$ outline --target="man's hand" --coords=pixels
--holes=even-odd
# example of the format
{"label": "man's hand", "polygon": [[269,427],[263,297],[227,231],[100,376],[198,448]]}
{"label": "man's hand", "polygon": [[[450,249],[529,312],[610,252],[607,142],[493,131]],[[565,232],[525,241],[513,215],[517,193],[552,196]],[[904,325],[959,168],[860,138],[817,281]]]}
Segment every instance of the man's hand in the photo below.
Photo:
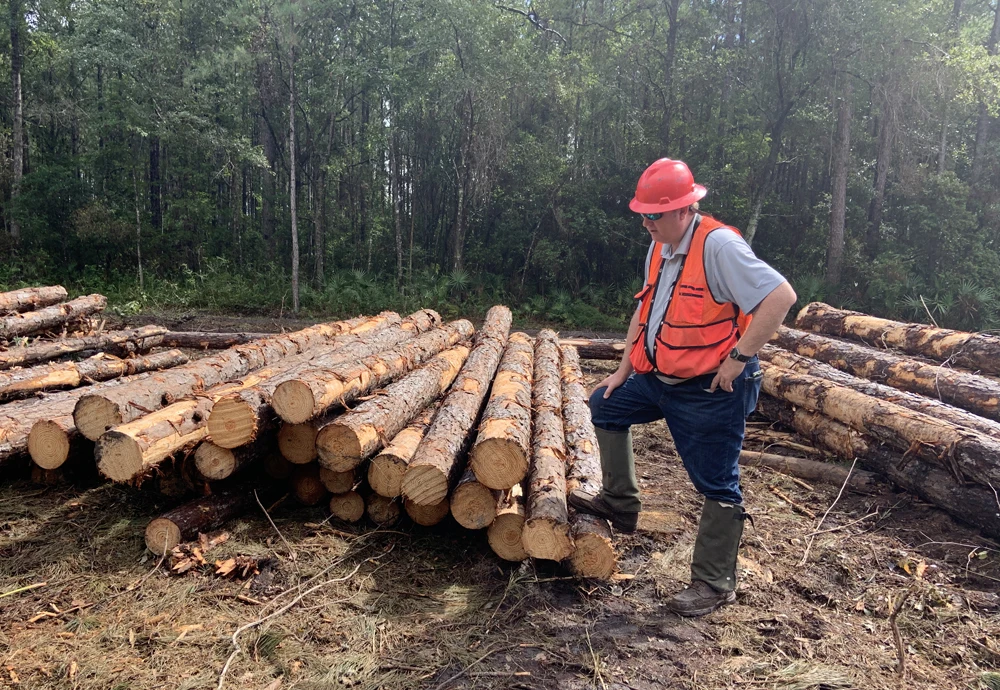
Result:
{"label": "man's hand", "polygon": [[744,371],[745,363],[739,361],[728,357],[721,365],[719,370],[713,379],[708,392],[713,392],[719,387],[728,392],[733,392],[732,382]]}
{"label": "man's hand", "polygon": [[603,395],[604,400],[608,398],[614,390],[624,384],[627,379],[631,375],[631,371],[626,369],[619,369],[595,386],[595,391],[600,388],[606,386],[607,388]]}

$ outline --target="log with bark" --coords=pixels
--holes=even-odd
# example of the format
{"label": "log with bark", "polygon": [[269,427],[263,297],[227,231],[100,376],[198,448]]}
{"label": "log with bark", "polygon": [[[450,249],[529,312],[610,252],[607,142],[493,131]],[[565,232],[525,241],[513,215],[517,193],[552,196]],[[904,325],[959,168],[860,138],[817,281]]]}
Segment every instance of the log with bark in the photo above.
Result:
{"label": "log with bark", "polygon": [[909,455],[902,454],[851,428],[822,414],[796,407],[785,401],[762,395],[758,409],[761,413],[794,429],[807,439],[849,461],[856,459],[870,470],[880,473],[902,488],[941,508],[959,520],[975,526],[994,539],[1000,538],[1000,502],[992,488],[956,482],[947,470]]}
{"label": "log with bark", "polygon": [[44,331],[62,330],[91,315],[103,311],[107,303],[106,296],[93,294],[63,303],[28,312],[11,315],[0,319],[0,340],[7,340]]}
{"label": "log with bark", "polygon": [[268,455],[276,453],[276,444],[273,436],[266,436],[254,443],[237,449],[227,449],[219,446],[207,438],[198,445],[194,453],[194,459],[197,469],[204,478],[211,481],[217,481],[228,478],[240,470]]}
{"label": "log with bark", "polygon": [[30,366],[65,356],[88,351],[97,351],[120,356],[125,356],[143,353],[154,347],[163,345],[163,335],[167,330],[159,326],[146,326],[133,330],[111,331],[95,335],[72,338],[65,338],[49,341],[37,341],[29,345],[11,348],[0,352],[0,370],[18,366]]}
{"label": "log with bark", "polygon": [[486,528],[493,522],[501,495],[500,491],[491,489],[480,483],[472,469],[468,468],[458,482],[450,496],[450,511],[455,520],[463,527],[474,530]]}
{"label": "log with bark", "polygon": [[235,347],[176,368],[143,381],[141,385],[125,386],[109,391],[85,395],[79,401],[73,413],[77,428],[87,439],[96,440],[107,430],[136,419],[181,399],[226,381],[234,380],[280,359],[330,341],[340,335],[360,329],[371,330],[399,322],[398,314],[386,313],[375,317],[360,317],[350,320],[316,325],[303,330]]}
{"label": "log with bark", "polygon": [[252,489],[234,489],[216,493],[191,501],[172,510],[151,521],[145,530],[145,543],[147,548],[156,555],[166,555],[181,542],[196,538],[199,533],[203,533],[217,528],[246,511],[255,501]]}
{"label": "log with bark", "polygon": [[519,484],[502,493],[497,505],[495,517],[487,531],[488,542],[491,548],[497,555],[505,560],[516,562],[524,561],[528,556],[523,546],[522,537],[524,522],[524,493],[522,485]]}
{"label": "log with bark", "polygon": [[274,336],[274,333],[250,333],[210,332],[196,331],[192,332],[174,331],[166,331],[163,338],[163,346],[168,347],[203,350],[216,349],[226,349],[234,346],[248,343]]}
{"label": "log with bark", "polygon": [[615,339],[564,338],[560,340],[560,346],[572,346],[576,348],[581,359],[588,359],[621,361],[625,351],[625,338]]}
{"label": "log with bark", "polygon": [[[441,350],[470,336],[473,330],[470,322],[460,319],[441,328],[434,328],[387,350],[379,347],[379,340],[346,347],[317,365],[314,361],[305,366],[292,368],[283,375],[274,377],[259,385],[219,399],[209,420],[209,429],[220,445],[236,447],[252,440],[260,432],[261,426],[277,412],[271,406],[280,387],[293,406],[314,404],[312,384],[323,387],[335,403],[343,404],[400,375]],[[299,419],[305,415],[289,414],[286,420]]]}
{"label": "log with bark", "polygon": [[833,486],[845,486],[848,490],[863,494],[881,494],[883,486],[876,476],[869,472],[857,469],[852,472],[847,468],[837,464],[758,451],[742,450],[739,457],[739,465],[755,467],[765,467],[804,480],[823,483]]}
{"label": "log with bark", "polygon": [[447,498],[438,503],[427,505],[417,504],[404,498],[403,504],[405,511],[412,521],[417,524],[423,526],[428,527],[436,525],[443,521],[449,514],[449,502]]}
{"label": "log with bark", "polygon": [[1000,486],[1000,439],[993,439],[977,432],[953,425],[893,403],[880,400],[820,378],[793,372],[762,361],[763,380],[762,389],[769,395],[826,415],[869,435],[906,453],[944,466],[957,481],[971,480],[987,486]]}
{"label": "log with bark", "polygon": [[316,440],[320,463],[329,469],[346,471],[354,468],[380,450],[386,441],[394,437],[453,382],[470,351],[467,346],[459,345],[439,353],[422,367],[389,386],[378,395],[336,418],[320,430]]}
{"label": "log with bark", "polygon": [[921,324],[900,322],[883,319],[857,312],[837,309],[822,303],[815,302],[807,305],[798,314],[796,324],[800,329],[858,340],[878,347],[898,349],[908,354],[924,356],[942,362],[946,361],[959,367],[991,374],[1000,374],[1000,336],[992,334],[962,332]]}
{"label": "log with bark", "polygon": [[797,354],[773,345],[768,344],[762,347],[758,354],[761,359],[786,369],[823,378],[870,396],[898,404],[909,409],[927,414],[946,422],[971,429],[995,438],[1000,438],[1000,423],[942,402],[936,399],[913,393],[858,377],[811,358]]}
{"label": "log with bark", "polygon": [[469,462],[480,482],[493,489],[508,489],[522,481],[529,471],[531,424],[531,394],[534,346],[530,337],[523,333],[514,333],[510,337],[499,366],[483,416],[478,435],[469,456]]}
{"label": "log with bark", "polygon": [[351,490],[344,493],[334,495],[330,497],[329,504],[329,511],[331,515],[344,521],[352,523],[360,521],[365,514],[365,500],[359,492]]}
{"label": "log with bark", "polygon": [[433,403],[420,414],[405,428],[394,436],[389,444],[371,460],[367,475],[368,483],[376,494],[389,498],[395,498],[402,495],[402,481],[409,463],[440,406],[440,400]]}
{"label": "log with bark", "polygon": [[885,351],[784,327],[772,338],[775,344],[797,354],[818,360],[857,376],[886,384],[899,389],[939,399],[944,402],[993,420],[1000,420],[1000,383],[988,378],[895,355]]}
{"label": "log with bark", "polygon": [[445,348],[469,337],[472,332],[471,322],[454,321],[443,328],[419,328],[412,334],[420,337],[409,339],[400,339],[368,352],[351,361],[336,358],[328,362],[319,362],[283,381],[275,388],[271,400],[274,411],[286,422],[301,423],[320,416],[336,405],[343,405],[373,389],[386,384],[403,375]]}
{"label": "log with bark", "polygon": [[565,459],[566,453],[562,414],[562,401],[558,339],[554,331],[542,330],[536,339],[532,398],[533,416],[532,470],[529,476],[526,506],[526,519],[521,540],[527,554],[535,558],[559,561],[569,557],[573,550],[566,497]]}
{"label": "log with bark", "polygon": [[179,350],[175,349],[150,355],[124,359],[102,354],[76,362],[55,363],[22,369],[0,371],[0,402],[30,396],[48,390],[75,388],[92,383],[120,378],[150,371],[166,370],[187,363],[189,358]]}
{"label": "log with bark", "polygon": [[293,494],[303,504],[308,506],[317,505],[323,502],[329,494],[320,477],[320,467],[315,462],[304,465],[299,465],[294,468],[289,479]]}
{"label": "log with bark", "polygon": [[26,288],[4,292],[0,292],[0,315],[5,315],[11,312],[23,312],[35,310],[57,304],[67,299],[68,294],[65,288],[57,285],[53,286]]}
{"label": "log with bark", "polygon": [[373,523],[380,527],[390,527],[394,525],[399,521],[402,511],[399,500],[393,498],[382,496],[373,492],[366,497],[366,513]]}
{"label": "log with bark", "polygon": [[461,476],[464,469],[465,454],[472,439],[476,423],[507,342],[512,318],[510,310],[504,306],[495,306],[490,309],[472,350],[408,466],[403,479],[403,496],[418,504],[434,504],[444,499]]}

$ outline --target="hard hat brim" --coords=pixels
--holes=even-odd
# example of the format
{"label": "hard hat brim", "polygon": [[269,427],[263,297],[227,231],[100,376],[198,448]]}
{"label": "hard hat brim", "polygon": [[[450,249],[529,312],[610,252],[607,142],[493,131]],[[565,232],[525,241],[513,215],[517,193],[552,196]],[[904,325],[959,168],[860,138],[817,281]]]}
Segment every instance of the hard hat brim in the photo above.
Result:
{"label": "hard hat brim", "polygon": [[693,184],[694,188],[692,192],[677,199],[668,202],[648,203],[640,202],[637,198],[633,197],[629,204],[630,210],[637,213],[664,213],[684,207],[694,203],[707,195],[707,188],[698,184]]}

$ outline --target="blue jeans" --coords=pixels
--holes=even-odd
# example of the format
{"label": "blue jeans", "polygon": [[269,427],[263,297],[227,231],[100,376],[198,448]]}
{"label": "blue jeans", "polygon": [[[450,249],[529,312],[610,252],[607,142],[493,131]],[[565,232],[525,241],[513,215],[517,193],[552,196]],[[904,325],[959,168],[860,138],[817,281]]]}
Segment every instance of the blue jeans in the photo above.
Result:
{"label": "blue jeans", "polygon": [[[715,374],[700,376],[675,385],[665,384],[653,374],[634,374],[607,399],[603,399],[605,388],[597,389],[589,400],[594,427],[612,433],[627,433],[632,425],[665,419],[678,453],[695,488],[708,499],[733,504],[742,504],[738,462],[744,435],[746,418],[756,406],[761,384],[759,365],[756,356],[746,363],[743,373],[734,380],[732,394],[718,387],[713,394],[707,391]],[[624,476],[621,472],[629,472],[634,478],[634,467],[612,467],[620,460],[601,456],[605,472],[612,471],[616,477]],[[607,497],[620,505],[633,499],[638,506],[638,486],[634,485],[634,496]]]}

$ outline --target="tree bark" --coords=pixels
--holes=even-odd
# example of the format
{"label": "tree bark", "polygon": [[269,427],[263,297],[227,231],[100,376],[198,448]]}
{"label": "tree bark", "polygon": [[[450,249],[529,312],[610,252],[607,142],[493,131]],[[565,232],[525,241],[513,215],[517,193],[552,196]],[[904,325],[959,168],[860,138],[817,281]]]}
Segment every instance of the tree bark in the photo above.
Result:
{"label": "tree bark", "polygon": [[395,498],[402,495],[402,484],[406,469],[431,423],[440,406],[440,400],[432,404],[409,425],[393,437],[389,445],[370,461],[367,477],[369,484],[376,494],[389,498]]}
{"label": "tree bark", "polygon": [[247,510],[254,501],[252,491],[235,489],[231,491],[217,493],[194,500],[164,514],[150,522],[145,532],[146,547],[156,555],[168,554],[176,546],[183,541],[194,539],[197,535],[219,527]]}
{"label": "tree bark", "polygon": [[409,464],[403,480],[403,495],[415,503],[427,505],[436,503],[448,496],[449,490],[461,476],[464,464],[464,455],[472,438],[472,434],[507,341],[512,317],[510,310],[503,306],[494,306],[488,313],[482,329],[478,334],[476,343],[429,429]]}
{"label": "tree bark", "polygon": [[32,365],[75,353],[94,350],[122,356],[145,352],[154,347],[179,347],[165,344],[162,338],[167,329],[157,326],[145,326],[135,330],[111,331],[97,335],[74,338],[66,338],[53,341],[39,342],[27,346],[12,348],[0,353],[0,370],[16,366]]}
{"label": "tree bark", "polygon": [[833,486],[846,486],[849,490],[862,494],[881,494],[880,482],[872,473],[857,469],[851,472],[845,467],[831,463],[755,451],[742,450],[739,459],[739,464],[745,466],[764,467],[805,480],[824,483]]}
{"label": "tree bark", "polygon": [[352,469],[377,452],[383,445],[385,439],[392,438],[410,423],[415,416],[451,385],[469,354],[470,349],[462,344],[444,351],[434,357],[427,364],[387,387],[382,394],[341,415],[321,429],[317,437],[317,447],[321,464],[329,469],[344,471]]}
{"label": "tree bark", "polygon": [[560,340],[560,346],[570,345],[576,348],[581,359],[609,360],[618,361],[622,359],[625,349],[624,339],[595,339],[573,338]]}
{"label": "tree bark", "polygon": [[777,345],[798,354],[824,362],[857,376],[884,383],[899,389],[939,399],[944,402],[993,420],[1000,420],[1000,383],[988,378],[897,356],[886,351],[837,340],[824,336],[781,327],[772,340]]}
{"label": "tree bark", "polygon": [[[22,76],[23,56],[21,45],[21,29],[24,22],[24,8],[22,0],[11,0],[9,7],[11,55],[12,103],[13,118],[12,127],[12,165],[11,202],[15,203],[20,193],[20,188],[24,170],[23,152],[24,148],[24,132]],[[16,249],[20,243],[20,224],[13,214],[10,219],[10,232],[12,243]]]}
{"label": "tree bark", "polygon": [[851,77],[846,76],[842,95],[838,101],[836,131],[832,160],[833,170],[831,189],[831,208],[829,242],[827,250],[826,283],[831,286],[839,285],[842,271],[845,237],[846,195],[850,153],[850,133],[852,86]]}
{"label": "tree bark", "polygon": [[105,309],[108,300],[103,295],[93,294],[64,303],[29,312],[12,315],[0,319],[0,339],[9,340],[18,337],[55,329],[64,329],[75,322]]}
{"label": "tree bark", "polygon": [[562,401],[560,371],[560,357],[557,334],[549,330],[542,330],[536,338],[532,400],[533,420],[532,470],[529,477],[526,507],[526,519],[522,539],[526,553],[535,558],[560,561],[570,556],[573,550],[566,496],[565,457],[567,457],[562,416]]}
{"label": "tree bark", "polygon": [[170,350],[148,356],[122,359],[101,354],[81,361],[42,365],[25,369],[17,369],[0,372],[0,401],[30,396],[46,390],[72,388],[151,371],[168,369],[187,363],[188,357],[178,350]]}
{"label": "tree bark", "polygon": [[[296,149],[295,113],[296,105],[295,70],[296,54],[294,44],[289,48],[289,130],[288,145],[290,161],[289,172],[290,215],[291,219],[292,273],[292,286],[293,312],[298,313],[299,309],[299,249],[297,220]],[[291,21],[294,42],[294,16]]]}
{"label": "tree bark", "polygon": [[837,421],[818,413],[796,408],[784,402],[765,395],[760,398],[759,411],[769,418],[787,425],[815,444],[837,454],[845,460],[851,461],[855,458],[869,469],[880,473],[905,490],[913,493],[944,510],[961,521],[974,525],[993,538],[1000,538],[1000,509],[995,492],[991,488],[957,483],[949,472],[931,463],[887,449],[875,440]]}
{"label": "tree bark", "polygon": [[503,493],[497,504],[496,515],[487,532],[488,542],[491,548],[497,555],[505,560],[515,562],[524,561],[528,556],[522,542],[522,537],[525,518],[524,497],[524,490],[522,485],[518,484]]}
{"label": "tree bark", "polygon": [[879,400],[819,378],[793,372],[762,362],[763,380],[762,389],[770,395],[824,414],[867,434],[907,454],[943,465],[958,481],[973,481],[986,485],[1000,486],[1000,465],[995,461],[1000,455],[1000,441],[908,409],[896,404]]}
{"label": "tree bark", "polygon": [[899,349],[908,354],[919,355],[975,371],[1000,375],[1000,336],[986,333],[969,333],[920,324],[897,322],[847,310],[841,310],[822,303],[814,302],[800,310],[795,322],[798,327],[805,330],[848,338],[878,347]]}
{"label": "tree bark", "polygon": [[57,285],[45,287],[27,288],[0,293],[0,314],[6,314],[10,312],[22,312],[31,311],[60,303],[67,299],[68,294],[65,288]]}
{"label": "tree bark", "polygon": [[204,350],[225,349],[238,345],[245,344],[269,337],[274,337],[275,333],[237,333],[215,332],[190,332],[166,331],[163,337],[163,346]]}
{"label": "tree bark", "polygon": [[507,489],[522,481],[527,474],[529,467],[531,435],[531,395],[534,353],[532,339],[524,333],[514,333],[510,337],[500,363],[469,460],[470,465],[483,485],[495,489]]}

